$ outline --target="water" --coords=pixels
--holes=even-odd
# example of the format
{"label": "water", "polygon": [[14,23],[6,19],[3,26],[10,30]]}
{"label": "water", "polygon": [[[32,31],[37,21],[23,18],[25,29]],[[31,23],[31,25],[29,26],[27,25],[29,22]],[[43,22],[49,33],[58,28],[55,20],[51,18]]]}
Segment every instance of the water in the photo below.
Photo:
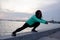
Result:
{"label": "water", "polygon": [[[15,30],[20,27],[24,24],[24,22],[20,22],[8,21],[0,21],[0,36],[9,35]],[[51,24],[45,25],[47,24],[42,24],[38,27],[37,28],[36,30],[43,31],[43,30],[47,30],[60,27],[60,24]],[[27,32],[31,31],[32,28],[27,28],[22,31],[18,33]]]}
{"label": "water", "polygon": [[[15,30],[20,27],[25,23],[23,22],[17,22],[5,21],[0,21],[0,36],[9,35],[10,34]],[[24,32],[27,32],[27,29],[23,31],[20,33]]]}

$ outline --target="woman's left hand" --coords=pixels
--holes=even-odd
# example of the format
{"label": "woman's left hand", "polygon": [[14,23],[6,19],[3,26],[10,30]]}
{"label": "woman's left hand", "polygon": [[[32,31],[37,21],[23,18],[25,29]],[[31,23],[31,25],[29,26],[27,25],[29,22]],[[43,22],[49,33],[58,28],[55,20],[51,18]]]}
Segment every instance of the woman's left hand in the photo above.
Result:
{"label": "woman's left hand", "polygon": [[48,24],[48,22],[44,23],[47,24]]}

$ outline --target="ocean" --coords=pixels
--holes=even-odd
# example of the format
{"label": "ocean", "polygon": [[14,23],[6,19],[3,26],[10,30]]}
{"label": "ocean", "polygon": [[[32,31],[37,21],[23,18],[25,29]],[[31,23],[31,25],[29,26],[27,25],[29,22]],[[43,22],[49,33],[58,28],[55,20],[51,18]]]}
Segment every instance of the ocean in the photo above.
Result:
{"label": "ocean", "polygon": [[[11,35],[12,32],[23,25],[25,22],[21,22],[9,21],[0,21],[0,36]],[[36,30],[40,31],[47,30],[51,29],[58,28],[60,27],[60,24],[50,24],[50,22],[47,26],[47,24],[40,24],[39,28],[38,26]],[[18,33],[29,32],[30,32],[32,28],[27,28],[22,31]]]}
{"label": "ocean", "polygon": [[24,24],[24,22],[20,22],[8,21],[0,21],[0,36],[9,35],[10,34],[15,30],[20,27]]}

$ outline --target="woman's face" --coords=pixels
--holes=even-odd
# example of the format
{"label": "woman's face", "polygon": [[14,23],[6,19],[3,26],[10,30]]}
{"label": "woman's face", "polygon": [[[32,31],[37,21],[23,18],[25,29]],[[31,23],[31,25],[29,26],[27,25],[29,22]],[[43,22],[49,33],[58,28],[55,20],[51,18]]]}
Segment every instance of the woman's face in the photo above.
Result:
{"label": "woman's face", "polygon": [[38,12],[38,17],[42,18],[40,17],[42,17],[42,13],[40,12]]}
{"label": "woman's face", "polygon": [[40,19],[42,16],[42,12],[39,10],[37,10],[36,13],[36,17]]}

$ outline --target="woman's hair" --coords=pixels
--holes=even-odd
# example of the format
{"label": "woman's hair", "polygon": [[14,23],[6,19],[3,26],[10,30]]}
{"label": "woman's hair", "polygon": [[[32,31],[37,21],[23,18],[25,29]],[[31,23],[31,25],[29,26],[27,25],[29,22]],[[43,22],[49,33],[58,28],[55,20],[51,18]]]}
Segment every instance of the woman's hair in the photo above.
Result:
{"label": "woman's hair", "polygon": [[42,16],[42,14],[41,10],[37,10],[35,14],[38,19],[39,17],[39,20]]}

